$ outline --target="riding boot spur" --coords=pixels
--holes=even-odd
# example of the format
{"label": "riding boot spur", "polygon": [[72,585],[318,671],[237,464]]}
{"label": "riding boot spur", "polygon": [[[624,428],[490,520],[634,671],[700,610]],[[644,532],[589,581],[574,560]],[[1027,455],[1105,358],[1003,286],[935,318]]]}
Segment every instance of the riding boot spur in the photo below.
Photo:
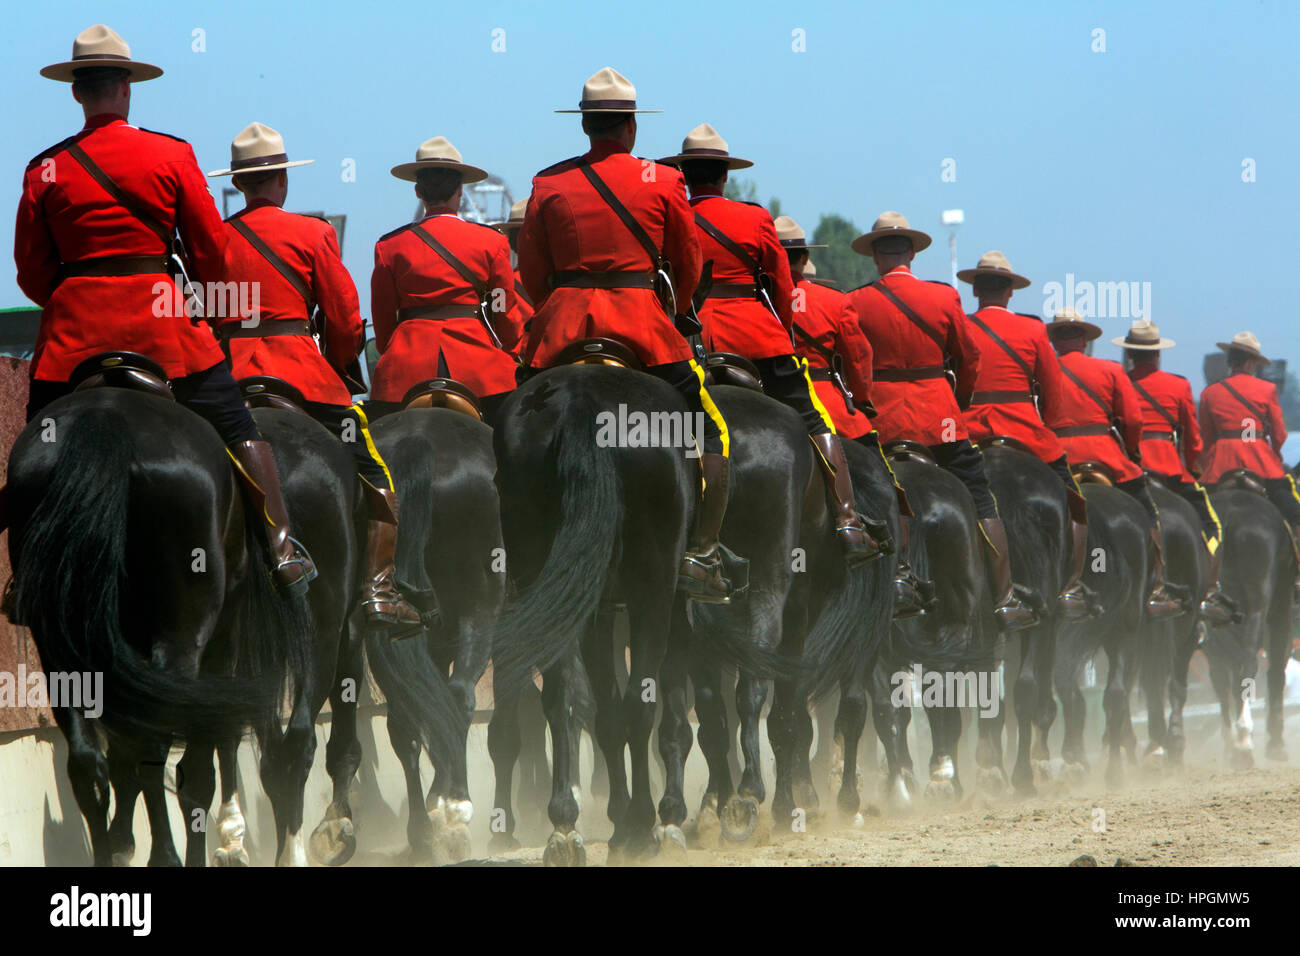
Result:
{"label": "riding boot spur", "polygon": [[849,567],[857,567],[888,552],[877,541],[878,536],[888,537],[887,527],[881,522],[875,522],[877,534],[871,533],[871,527],[856,511],[851,477],[840,439],[832,432],[809,436],[818,456],[826,482],[826,497],[834,525],[834,531]]}
{"label": "riding boot spur", "polygon": [[1038,614],[1015,593],[1011,576],[1009,548],[1003,523],[999,517],[978,519],[989,560],[989,568],[992,578],[991,584],[994,600],[994,616],[1000,630],[1009,631],[1032,626],[1038,623]]}
{"label": "riding boot spur", "polygon": [[1153,523],[1150,529],[1150,538],[1154,560],[1154,577],[1152,590],[1146,601],[1147,612],[1153,620],[1163,620],[1178,616],[1186,612],[1186,606],[1167,591],[1165,581],[1165,565],[1159,527]]}
{"label": "riding boot spur", "polygon": [[726,510],[730,475],[729,459],[721,454],[705,452],[701,457],[703,488],[688,542],[688,549],[679,568],[677,584],[689,599],[705,603],[729,604],[732,592],[731,582],[723,576],[719,537]]}
{"label": "riding boot spur", "polygon": [[395,554],[398,531],[398,511],[396,494],[393,490],[379,489],[362,479],[368,507],[366,562],[364,574],[365,592],[360,605],[368,623],[375,626],[420,628],[422,621],[419,611],[407,602],[396,584]]}
{"label": "riding boot spur", "polygon": [[227,447],[248,498],[253,506],[251,513],[262,516],[259,521],[271,559],[273,581],[284,595],[297,597],[306,594],[310,582],[319,575],[314,563],[304,547],[290,535],[289,517],[282,493],[279,474],[271,445],[263,440],[249,440]]}

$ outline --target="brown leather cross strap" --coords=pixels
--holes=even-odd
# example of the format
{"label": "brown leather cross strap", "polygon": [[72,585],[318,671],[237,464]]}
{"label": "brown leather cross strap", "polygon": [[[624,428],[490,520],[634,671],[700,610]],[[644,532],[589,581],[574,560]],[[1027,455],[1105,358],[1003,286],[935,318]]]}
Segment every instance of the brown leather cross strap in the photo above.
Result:
{"label": "brown leather cross strap", "polygon": [[[1090,387],[1079,378],[1065,363],[1061,361],[1060,366],[1064,374],[1089,398],[1102,410],[1108,421],[1112,418],[1114,413],[1111,407]],[[1109,431],[1112,426],[1107,425],[1105,430]]]}
{"label": "brown leather cross strap", "polygon": [[635,271],[617,271],[603,272],[580,270],[569,270],[551,274],[551,283],[553,288],[621,289],[635,288],[642,289],[650,289],[654,288],[653,277],[650,273]]}
{"label": "brown leather cross strap", "polygon": [[1132,383],[1142,399],[1165,420],[1175,435],[1180,431],[1177,420],[1155,400],[1139,379],[1133,378]]}
{"label": "brown leather cross strap", "polygon": [[1094,425],[1071,426],[1053,429],[1054,433],[1059,437],[1112,436],[1112,426],[1098,424]]}
{"label": "brown leather cross strap", "polygon": [[[754,279],[751,296],[761,302],[773,315],[780,319],[768,292],[771,280],[758,260],[753,257],[747,250],[697,211],[693,214],[697,225],[720,244],[744,266]],[[709,298],[739,298],[743,295],[736,290],[743,289],[744,285],[719,283],[710,291]],[[732,290],[733,294],[715,294],[715,289]]]}
{"label": "brown leather cross strap", "polygon": [[609,187],[587,161],[578,165],[580,171],[606,203],[616,214],[647,253],[651,261],[650,271],[658,270],[663,260],[662,253],[650,236],[622,202],[618,199]]}
{"label": "brown leather cross strap", "polygon": [[487,296],[487,285],[464,262],[457,257],[441,242],[419,224],[414,224],[411,231],[422,241],[432,249],[463,278],[468,282],[475,292],[480,302],[486,304]]}
{"label": "brown leather cross strap", "polygon": [[223,339],[248,338],[259,338],[290,335],[312,336],[309,322],[301,319],[285,319],[283,320],[262,320],[253,325],[246,326],[241,322],[229,322],[216,327],[217,335]]}
{"label": "brown leather cross strap", "polygon": [[752,283],[720,283],[711,285],[706,298],[713,299],[758,299],[758,290],[756,285]]}
{"label": "brown leather cross strap", "polygon": [[533,303],[522,282],[517,277],[514,286],[516,294],[523,302],[531,307]]}
{"label": "brown leather cross strap", "polygon": [[1008,390],[1004,391],[978,391],[973,394],[970,405],[1016,403],[1031,403],[1035,400],[1033,393],[1029,391],[1021,391]]}
{"label": "brown leather cross strap", "polygon": [[1144,430],[1141,434],[1141,440],[1161,440],[1175,443],[1175,436],[1173,432],[1169,432],[1158,430]]}
{"label": "brown leather cross strap", "polygon": [[948,346],[943,336],[932,326],[927,323],[904,301],[885,285],[881,279],[868,284],[868,288],[875,289],[895,305],[904,315],[911,322],[933,340],[943,354],[946,358]]}
{"label": "brown leather cross strap", "polygon": [[[970,314],[966,317],[971,321],[1008,355],[1026,376],[1027,383],[1032,387],[1035,383],[1034,371],[1027,361],[984,321],[975,314]],[[1032,394],[1028,400],[1032,401]]]}
{"label": "brown leather cross strap", "polygon": [[81,277],[109,277],[153,274],[170,275],[171,265],[167,257],[159,255],[151,256],[109,256],[89,258],[62,263],[59,270],[60,278]]}
{"label": "brown leather cross strap", "polygon": [[913,382],[923,380],[944,378],[947,370],[942,366],[933,366],[931,367],[903,368],[873,368],[873,377],[876,382]]}
{"label": "brown leather cross strap", "polygon": [[445,304],[441,305],[413,306],[399,308],[396,313],[396,322],[401,322],[416,319],[439,321],[458,318],[479,318],[481,313],[477,306],[465,304]]}
{"label": "brown leather cross strap", "polygon": [[95,163],[78,143],[74,142],[67,146],[66,151],[106,192],[131,215],[157,235],[163,242],[169,253],[172,248],[174,230],[164,225],[142,207],[139,202],[123,190]]}
{"label": "brown leather cross strap", "polygon": [[1226,378],[1219,383],[1261,423],[1261,429],[1267,439],[1271,439],[1271,425],[1267,414],[1261,414],[1259,409],[1228,382]]}
{"label": "brown leather cross strap", "polygon": [[295,290],[304,301],[306,317],[310,317],[315,309],[315,302],[305,279],[290,266],[284,259],[274,252],[266,242],[238,215],[226,220],[235,230],[249,242],[252,246]]}

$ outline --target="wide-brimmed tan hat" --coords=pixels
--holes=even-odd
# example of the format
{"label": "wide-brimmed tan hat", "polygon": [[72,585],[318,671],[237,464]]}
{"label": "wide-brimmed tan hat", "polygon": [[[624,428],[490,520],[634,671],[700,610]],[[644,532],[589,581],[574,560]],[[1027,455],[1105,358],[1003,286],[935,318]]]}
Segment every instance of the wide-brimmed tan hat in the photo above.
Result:
{"label": "wide-brimmed tan hat", "polygon": [[1074,309],[1067,308],[1056,312],[1052,321],[1046,324],[1046,328],[1050,336],[1054,332],[1058,332],[1065,328],[1076,329],[1083,329],[1089,341],[1098,338],[1102,333],[1101,327],[1087,321]]}
{"label": "wide-brimmed tan hat", "polygon": [[1161,337],[1159,329],[1156,324],[1144,319],[1134,320],[1128,334],[1123,337],[1116,337],[1111,339],[1112,344],[1129,349],[1140,350],[1161,350],[1173,347],[1177,343],[1173,340]]}
{"label": "wide-brimmed tan hat", "polygon": [[1248,331],[1244,331],[1236,334],[1230,342],[1226,343],[1222,342],[1216,343],[1218,347],[1226,352],[1239,351],[1247,353],[1266,364],[1271,364],[1269,359],[1262,354],[1260,341],[1254,334]]}
{"label": "wide-brimmed tan hat", "polygon": [[957,278],[962,281],[973,284],[976,277],[980,275],[991,275],[1000,276],[1010,279],[1012,289],[1021,289],[1031,285],[1031,280],[1014,272],[1004,254],[1000,251],[995,250],[986,253],[980,257],[975,268],[957,271]]}
{"label": "wide-brimmed tan hat", "polygon": [[636,89],[626,77],[611,67],[604,67],[585,82],[578,109],[556,109],[555,113],[663,113],[662,109],[643,109],[636,106]]}
{"label": "wide-brimmed tan hat", "polygon": [[782,215],[777,217],[774,221],[775,230],[779,241],[784,249],[802,249],[827,248],[827,244],[813,244],[808,242],[805,232],[792,217]]}
{"label": "wide-brimmed tan hat", "polygon": [[463,163],[461,154],[445,137],[437,136],[425,141],[416,151],[416,161],[400,164],[392,168],[391,173],[394,177],[407,181],[416,182],[418,172],[427,169],[448,169],[458,171],[462,174],[462,183],[473,183],[487,179],[489,174],[481,168]]}
{"label": "wide-brimmed tan hat", "polygon": [[899,235],[908,237],[912,242],[914,252],[919,252],[931,245],[931,238],[928,234],[911,228],[905,217],[895,211],[886,211],[876,220],[871,231],[852,241],[851,248],[857,253],[868,256],[872,254],[871,244],[876,240],[888,236]]}
{"label": "wide-brimmed tan hat", "polygon": [[147,81],[162,75],[163,71],[160,67],[131,59],[129,45],[114,31],[105,25],[97,24],[83,31],[74,40],[71,60],[55,63],[40,69],[40,75],[56,81],[71,82],[75,80],[74,71],[83,69],[101,67],[108,67],[126,70],[130,82]]}
{"label": "wide-brimmed tan hat", "polygon": [[528,197],[512,204],[507,220],[493,223],[493,227],[504,233],[516,231],[522,227],[528,203]]}
{"label": "wide-brimmed tan hat", "polygon": [[754,166],[752,161],[732,156],[727,143],[710,124],[704,123],[693,129],[684,139],[680,153],[672,156],[661,158],[658,162],[671,165],[677,165],[684,161],[693,160],[714,160],[727,162],[727,170],[747,168]]}
{"label": "wide-brimmed tan hat", "polygon": [[211,177],[234,175],[283,169],[310,164],[315,160],[288,160],[282,137],[276,130],[259,122],[254,122],[241,131],[231,143],[231,168],[213,171],[206,174]]}

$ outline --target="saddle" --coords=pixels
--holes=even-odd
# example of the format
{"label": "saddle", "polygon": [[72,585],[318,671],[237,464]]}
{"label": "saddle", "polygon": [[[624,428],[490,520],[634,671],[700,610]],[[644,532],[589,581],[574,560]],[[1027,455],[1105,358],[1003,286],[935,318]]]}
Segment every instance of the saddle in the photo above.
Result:
{"label": "saddle", "polygon": [[1267,498],[1267,490],[1261,477],[1249,469],[1243,468],[1236,468],[1225,472],[1214,486],[1215,491],[1228,490],[1244,490]]}
{"label": "saddle", "polygon": [[125,351],[111,351],[94,355],[81,362],[74,370],[68,384],[76,391],[100,387],[118,387],[139,391],[169,400],[175,400],[164,369],[150,358],[141,354]]}
{"label": "saddle", "polygon": [[1103,463],[1095,461],[1083,461],[1071,464],[1071,473],[1079,484],[1098,484],[1108,486],[1115,486],[1115,476],[1111,469]]}
{"label": "saddle", "polygon": [[909,440],[897,439],[883,444],[882,451],[886,458],[892,461],[909,461],[938,466],[936,461],[928,447],[922,443]]}
{"label": "saddle", "polygon": [[467,415],[482,422],[483,416],[477,396],[465,385],[452,379],[442,378],[434,378],[422,381],[411,387],[404,396],[401,403],[403,409],[434,408],[443,408]]}
{"label": "saddle", "polygon": [[1033,454],[1030,448],[1023,442],[1018,439],[1011,436],[1001,435],[993,435],[983,438],[977,442],[977,446],[981,449],[998,446],[1012,448],[1029,454]]}
{"label": "saddle", "polygon": [[642,370],[643,364],[632,349],[621,341],[609,338],[589,338],[576,341],[563,349],[557,356],[553,365],[602,365],[622,367],[634,370]]}
{"label": "saddle", "polygon": [[706,381],[712,385],[727,385],[762,392],[761,376],[756,366],[748,359],[737,354],[724,352],[715,352],[708,355],[706,359]]}
{"label": "saddle", "polygon": [[245,405],[251,410],[259,408],[273,408],[305,414],[306,399],[298,389],[286,381],[273,376],[260,375],[245,377],[238,382]]}

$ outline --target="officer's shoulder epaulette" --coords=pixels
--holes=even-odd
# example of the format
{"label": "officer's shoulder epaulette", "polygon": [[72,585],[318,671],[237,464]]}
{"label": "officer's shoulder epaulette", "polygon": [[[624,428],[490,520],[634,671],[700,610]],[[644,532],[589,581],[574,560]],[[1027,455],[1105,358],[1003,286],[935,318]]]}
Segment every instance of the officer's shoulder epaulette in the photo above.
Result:
{"label": "officer's shoulder epaulette", "polygon": [[536,176],[543,176],[554,175],[566,171],[575,167],[581,157],[574,156],[556,163],[538,172]]}
{"label": "officer's shoulder epaulette", "polygon": [[485,222],[480,222],[472,220],[461,220],[468,224],[476,226],[484,229],[503,239],[505,238],[503,233],[493,225]]}
{"label": "officer's shoulder epaulette", "polygon": [[141,131],[168,138],[187,145],[190,145],[188,141],[180,137],[175,135],[139,127]]}
{"label": "officer's shoulder epaulette", "polygon": [[870,281],[852,289],[848,292],[855,292],[875,285],[879,280],[879,279]]}
{"label": "officer's shoulder epaulette", "polygon": [[1043,324],[1044,320],[1040,315],[1029,313],[1021,313],[1017,312],[1013,314],[1018,316],[1035,320]]}
{"label": "officer's shoulder epaulette", "polygon": [[950,283],[946,282],[942,280],[923,280],[929,283],[947,287],[956,291],[955,287]]}
{"label": "officer's shoulder epaulette", "polygon": [[416,223],[406,223],[380,236],[378,241],[383,241],[393,237],[406,230],[410,229]]}
{"label": "officer's shoulder epaulette", "polygon": [[75,140],[77,139],[80,134],[75,134],[64,139],[41,152],[31,159],[27,165],[28,168],[39,163],[45,159],[60,151]]}

